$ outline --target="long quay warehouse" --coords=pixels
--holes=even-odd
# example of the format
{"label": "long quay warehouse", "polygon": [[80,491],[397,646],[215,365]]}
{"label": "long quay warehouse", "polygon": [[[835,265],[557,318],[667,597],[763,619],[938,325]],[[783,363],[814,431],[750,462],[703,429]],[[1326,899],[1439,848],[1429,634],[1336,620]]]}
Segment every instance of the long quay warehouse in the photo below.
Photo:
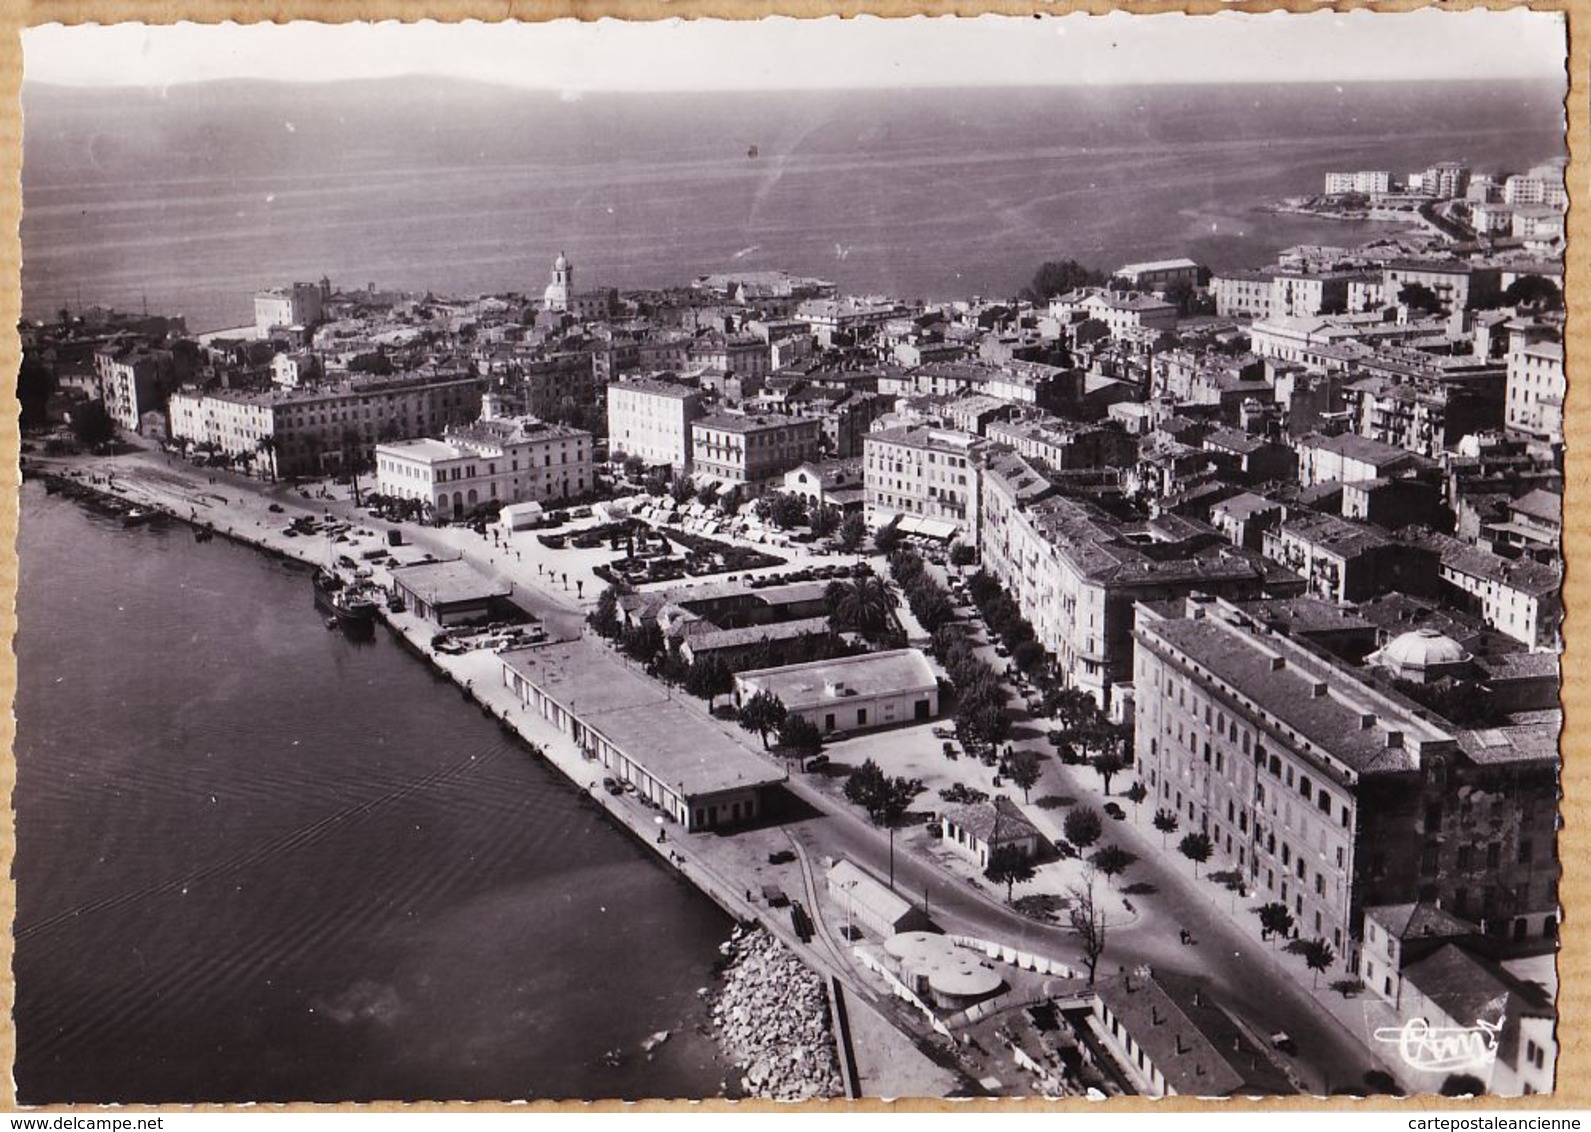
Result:
{"label": "long quay warehouse", "polygon": [[633,784],[639,796],[657,805],[689,832],[734,826],[754,820],[762,813],[765,791],[787,777],[675,700],[671,693],[599,645],[581,639],[503,653],[503,681],[525,705],[567,734],[587,757],[601,763],[620,782]]}

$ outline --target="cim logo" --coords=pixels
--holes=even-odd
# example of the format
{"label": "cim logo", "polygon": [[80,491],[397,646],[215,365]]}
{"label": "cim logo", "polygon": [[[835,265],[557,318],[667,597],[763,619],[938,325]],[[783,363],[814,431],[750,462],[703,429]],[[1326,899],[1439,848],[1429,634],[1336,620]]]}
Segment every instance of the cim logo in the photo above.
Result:
{"label": "cim logo", "polygon": [[1505,1022],[1500,1015],[1496,1022],[1479,1020],[1471,1027],[1432,1027],[1422,1019],[1411,1019],[1400,1027],[1381,1027],[1373,1032],[1378,1041],[1396,1045],[1405,1064],[1415,1070],[1439,1072],[1486,1068],[1496,1060],[1498,1037]]}

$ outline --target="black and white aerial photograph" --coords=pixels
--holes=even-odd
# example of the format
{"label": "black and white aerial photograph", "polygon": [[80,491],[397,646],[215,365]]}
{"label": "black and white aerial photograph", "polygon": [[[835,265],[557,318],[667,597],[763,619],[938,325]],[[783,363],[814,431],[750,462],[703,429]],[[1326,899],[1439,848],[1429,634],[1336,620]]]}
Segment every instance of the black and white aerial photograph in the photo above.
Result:
{"label": "black and white aerial photograph", "polygon": [[35,1105],[442,1101],[1522,1097],[1559,1091],[1560,775],[1569,40],[1565,13],[1516,8],[1456,12],[519,22],[39,25],[22,29],[20,419],[14,807],[14,1101]]}

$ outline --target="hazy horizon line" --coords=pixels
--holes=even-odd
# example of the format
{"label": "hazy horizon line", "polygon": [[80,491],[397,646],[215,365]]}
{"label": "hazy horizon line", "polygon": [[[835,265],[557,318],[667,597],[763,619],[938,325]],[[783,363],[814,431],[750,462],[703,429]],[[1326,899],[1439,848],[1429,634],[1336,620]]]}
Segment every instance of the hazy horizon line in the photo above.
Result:
{"label": "hazy horizon line", "polygon": [[25,69],[21,88],[85,91],[161,90],[236,85],[264,85],[301,88],[420,82],[426,81],[547,95],[636,95],[729,93],[766,94],[891,91],[1018,90],[1064,90],[1130,88],[1284,86],[1346,87],[1463,85],[1470,86],[1522,83],[1568,87],[1568,72],[1551,75],[1471,76],[1423,76],[1333,79],[1310,76],[1293,79],[1271,76],[1264,77],[1145,79],[1140,77],[1067,82],[1013,81],[926,83],[920,80],[896,84],[863,81],[852,85],[838,84],[775,86],[718,86],[680,87],[536,85],[462,75],[422,72],[387,75],[292,78],[257,76],[181,79],[157,82],[71,81],[56,79],[28,79]]}

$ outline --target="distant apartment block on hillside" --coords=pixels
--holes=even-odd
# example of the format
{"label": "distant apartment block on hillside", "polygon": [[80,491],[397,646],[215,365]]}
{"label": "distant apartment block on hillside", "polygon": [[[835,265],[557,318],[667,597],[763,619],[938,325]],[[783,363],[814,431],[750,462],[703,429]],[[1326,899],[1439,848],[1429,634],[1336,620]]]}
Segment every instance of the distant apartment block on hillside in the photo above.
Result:
{"label": "distant apartment block on hillside", "polygon": [[1389,192],[1391,185],[1391,176],[1389,171],[1357,171],[1353,172],[1329,172],[1325,174],[1324,191],[1326,195],[1359,194],[1363,195],[1382,194]]}

